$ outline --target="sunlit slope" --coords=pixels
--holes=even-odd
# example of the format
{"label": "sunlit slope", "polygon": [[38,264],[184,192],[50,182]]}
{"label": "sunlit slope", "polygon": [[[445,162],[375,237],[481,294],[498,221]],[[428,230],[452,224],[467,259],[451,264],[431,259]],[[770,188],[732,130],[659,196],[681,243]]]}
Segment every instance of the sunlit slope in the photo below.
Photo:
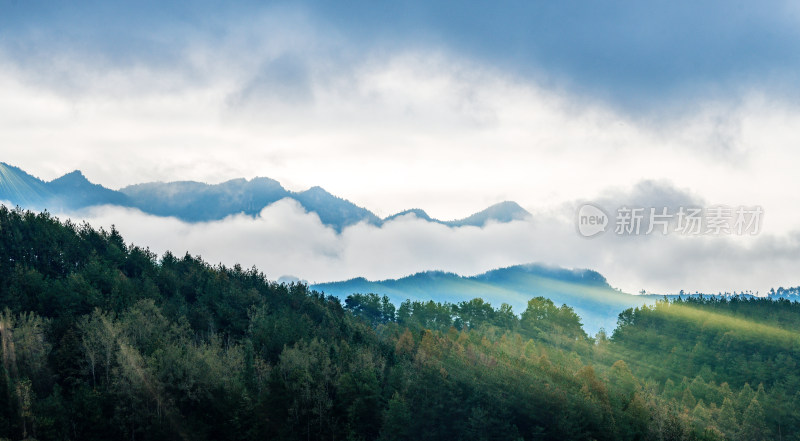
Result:
{"label": "sunlit slope", "polygon": [[52,197],[52,194],[44,182],[28,174],[16,167],[0,162],[0,201],[4,201],[25,206],[39,207]]}
{"label": "sunlit slope", "polygon": [[602,327],[610,332],[615,327],[618,313],[627,308],[655,302],[655,298],[638,296],[622,293],[610,287],[600,274],[587,270],[568,270],[537,265],[521,265],[495,270],[472,277],[463,277],[453,273],[435,272],[426,272],[399,279],[379,281],[369,281],[361,277],[347,281],[314,285],[313,288],[343,298],[352,293],[375,293],[388,296],[396,305],[407,299],[424,301],[429,300],[453,303],[479,297],[498,307],[502,303],[509,303],[518,314],[524,311],[530,298],[541,296],[547,297],[559,305],[566,304],[574,308],[581,317],[588,333],[593,334]]}
{"label": "sunlit slope", "polygon": [[67,209],[78,209],[90,206],[109,204],[125,206],[129,205],[127,197],[123,194],[92,183],[79,171],[74,171],[52,181],[45,182],[16,167],[0,162],[0,201],[5,201],[13,205],[18,205],[23,208],[39,210],[46,209],[52,212],[57,212]]}
{"label": "sunlit slope", "polygon": [[796,376],[797,364],[800,360],[800,304],[784,300],[752,299],[691,299],[675,303],[660,302],[648,307],[624,312],[620,320],[621,326],[615,331],[610,349],[615,357],[633,360],[639,372],[664,381],[668,379],[676,382],[701,376],[704,381],[727,381],[731,386],[740,387],[745,383],[770,385]]}
{"label": "sunlit slope", "polygon": [[785,328],[758,321],[752,318],[738,317],[728,314],[699,309],[685,304],[672,304],[666,307],[656,306],[666,318],[682,325],[698,328],[706,332],[722,333],[724,341],[741,344],[774,346],[778,348],[796,351],[800,350],[800,334],[795,326]]}

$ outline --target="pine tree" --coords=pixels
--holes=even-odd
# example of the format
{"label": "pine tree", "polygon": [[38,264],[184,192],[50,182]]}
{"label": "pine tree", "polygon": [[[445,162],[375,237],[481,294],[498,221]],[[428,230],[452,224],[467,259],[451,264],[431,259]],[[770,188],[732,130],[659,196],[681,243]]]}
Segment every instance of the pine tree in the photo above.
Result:
{"label": "pine tree", "polygon": [[770,439],[769,430],[765,421],[765,416],[761,404],[754,398],[749,405],[743,415],[741,427],[737,435],[737,439],[743,441],[758,441]]}
{"label": "pine tree", "polygon": [[693,424],[698,431],[700,431],[708,425],[711,419],[710,417],[710,413],[706,407],[702,399],[700,399],[695,407],[691,412],[691,415],[693,419]]}
{"label": "pine tree", "polygon": [[687,387],[684,391],[681,402],[684,408],[692,410],[696,406],[697,402],[691,391]]}
{"label": "pine tree", "polygon": [[717,419],[717,427],[725,434],[729,437],[738,432],[738,422],[737,422],[735,406],[730,398],[725,398],[719,412]]}
{"label": "pine tree", "polygon": [[736,403],[736,407],[739,414],[742,414],[747,408],[751,402],[755,395],[755,393],[752,389],[749,383],[745,383],[737,397]]}

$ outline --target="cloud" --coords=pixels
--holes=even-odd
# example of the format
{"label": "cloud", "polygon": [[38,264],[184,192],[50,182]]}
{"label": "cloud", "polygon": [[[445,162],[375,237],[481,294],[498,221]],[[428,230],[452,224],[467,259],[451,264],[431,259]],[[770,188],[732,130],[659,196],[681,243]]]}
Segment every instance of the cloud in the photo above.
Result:
{"label": "cloud", "polygon": [[284,105],[295,106],[306,106],[313,98],[313,91],[309,72],[303,61],[297,57],[284,54],[274,59],[265,62],[252,79],[245,84],[241,90],[231,95],[228,100],[232,106],[265,105],[270,105],[277,102]]}
{"label": "cloud", "polygon": [[396,278],[422,271],[435,269],[471,275],[495,268],[530,262],[539,262],[571,268],[591,268],[604,274],[611,284],[628,292],[636,292],[642,289],[658,293],[675,293],[680,290],[708,292],[750,290],[764,292],[771,287],[797,285],[795,261],[800,257],[800,231],[781,236],[765,234],[741,239],[703,236],[693,237],[652,235],[643,240],[606,233],[595,239],[586,239],[576,234],[574,220],[547,213],[537,213],[529,220],[475,227],[452,228],[422,221],[411,215],[400,217],[379,227],[363,223],[346,228],[340,235],[323,225],[315,214],[306,213],[296,201],[284,199],[267,207],[255,218],[237,214],[220,221],[190,224],[175,219],[150,216],[136,210],[107,206],[69,215],[74,219],[85,219],[95,226],[116,226],[127,240],[161,254],[168,250],[180,255],[185,252],[202,257],[212,263],[254,265],[274,280],[289,275],[313,282],[327,282],[362,276],[372,279]]}
{"label": "cloud", "polygon": [[[340,194],[358,194],[363,185],[334,171],[340,168],[368,180],[401,180],[430,188],[430,176],[454,174],[453,186],[461,186],[466,175],[473,183],[511,189],[519,182],[533,186],[564,177],[569,166],[575,168],[571,181],[601,179],[603,185],[623,184],[643,177],[680,179],[709,173],[724,177],[730,171],[745,170],[754,159],[773,157],[796,137],[790,126],[798,114],[755,98],[739,107],[711,107],[676,124],[665,123],[657,128],[640,124],[599,105],[590,105],[532,83],[516,81],[499,71],[442,54],[421,52],[378,56],[329,75],[324,65],[304,65],[309,77],[290,89],[313,94],[314,100],[290,104],[263,102],[272,86],[255,71],[198,83],[182,83],[179,76],[162,76],[160,70],[94,72],[85,81],[99,86],[73,100],[26,82],[24,70],[6,69],[0,75],[7,97],[0,109],[4,117],[2,142],[20,147],[7,152],[6,160],[28,168],[48,168],[53,178],[63,169],[81,168],[99,182],[114,187],[150,179],[195,179],[210,181],[265,174],[285,182],[300,181],[298,170],[306,169],[323,179],[304,181],[305,187],[336,180],[341,189],[329,188]],[[740,128],[733,133],[737,146],[735,154],[714,147],[719,131],[718,114],[735,114]],[[229,109],[230,97],[252,89],[263,91],[245,95],[254,112]],[[358,160],[368,154],[369,166]],[[322,168],[314,162],[335,165]]]}
{"label": "cloud", "polygon": [[[159,250],[190,251],[225,263],[257,264],[275,278],[285,273],[319,281],[364,275],[381,279],[437,267],[469,274],[529,260],[598,269],[627,290],[737,289],[795,283],[786,274],[797,254],[793,235],[800,218],[800,196],[789,184],[797,175],[800,116],[796,103],[798,10],[787,2],[732,6],[722,1],[631,3],[512,2],[508,7],[488,8],[477,3],[408,3],[377,6],[361,2],[288,4],[247,2],[229,7],[218,1],[167,4],[149,1],[121,4],[97,2],[50,3],[33,0],[4,5],[0,21],[0,140],[2,159],[49,180],[79,167],[92,181],[114,188],[150,180],[196,180],[213,183],[240,177],[268,176],[297,191],[317,185],[386,216],[411,207],[424,207],[433,218],[454,219],[504,200],[515,200],[535,215],[535,221],[453,230],[404,218],[380,228],[358,225],[337,236],[285,203],[268,208],[259,218],[233,217],[217,223],[191,225],[112,208],[86,214],[101,225],[116,223],[131,239]],[[576,236],[573,221],[576,201],[593,201],[614,207],[627,203],[758,205],[766,210],[764,233],[750,242],[711,239],[601,238],[589,242]]]}
{"label": "cloud", "polygon": [[698,195],[687,188],[678,188],[668,180],[664,179],[658,180],[645,179],[636,183],[631,187],[615,188],[605,191],[602,197],[590,201],[607,209],[616,209],[623,206],[650,207],[666,207],[671,212],[677,211],[681,207],[690,207],[703,206],[706,202]]}
{"label": "cloud", "polygon": [[[286,45],[307,52],[303,34],[313,35],[317,32],[334,41],[335,52],[370,54],[426,50],[443,51],[501,69],[521,78],[530,78],[605,102],[632,115],[695,111],[698,101],[718,100],[755,88],[787,103],[796,101],[800,61],[794,47],[800,33],[798,8],[791,1],[777,0],[756,4],[709,0],[692,2],[658,1],[639,3],[620,1],[571,3],[515,0],[493,7],[480,2],[461,2],[456,5],[442,0],[381,4],[360,0],[333,3],[312,0],[294,3],[245,1],[232,4],[213,0],[165,3],[152,1],[128,2],[76,1],[57,5],[35,0],[22,2],[4,2],[0,25],[6,52],[24,63],[45,54],[49,58],[85,56],[100,60],[106,69],[131,68],[142,65],[169,66],[187,64],[187,47],[208,46],[241,52],[251,52],[258,60],[264,48]],[[294,33],[284,22],[308,24]]]}
{"label": "cloud", "polygon": [[[642,124],[604,106],[508,76],[505,72],[439,52],[381,53],[337,71],[325,61],[291,58],[272,48],[250,67],[231,62],[232,75],[212,69],[201,82],[182,82],[179,72],[161,77],[159,69],[91,71],[86,84],[98,84],[72,98],[28,82],[23,68],[0,62],[0,85],[6,93],[0,105],[0,143],[9,147],[2,159],[49,180],[79,167],[93,181],[114,188],[150,180],[193,180],[219,182],[238,177],[271,176],[295,191],[318,185],[386,216],[414,206],[424,206],[434,218],[455,218],[503,200],[515,200],[531,211],[578,199],[596,199],[606,187],[627,188],[642,180],[669,180],[713,204],[762,205],[771,213],[768,228],[786,232],[800,219],[800,196],[784,186],[796,173],[799,112],[755,95],[739,104],[709,104],[699,112],[655,124]],[[274,77],[298,77],[289,87]]]}

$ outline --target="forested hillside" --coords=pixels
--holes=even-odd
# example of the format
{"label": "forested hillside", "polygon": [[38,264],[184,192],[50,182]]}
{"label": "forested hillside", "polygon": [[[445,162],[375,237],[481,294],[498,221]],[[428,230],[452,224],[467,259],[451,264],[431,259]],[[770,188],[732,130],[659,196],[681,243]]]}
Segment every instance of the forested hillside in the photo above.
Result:
{"label": "forested hillside", "polygon": [[567,269],[537,264],[524,264],[493,270],[469,277],[438,271],[428,271],[397,279],[378,281],[370,281],[360,278],[339,282],[316,284],[311,288],[344,298],[353,293],[374,293],[387,296],[396,305],[407,299],[425,301],[457,303],[477,297],[496,303],[508,303],[517,311],[523,311],[531,298],[541,296],[548,298],[559,304],[568,304],[580,317],[587,332],[594,334],[602,328],[610,330],[615,327],[617,314],[624,309],[654,303],[662,297],[625,294],[613,288],[602,275],[592,270],[580,269]]}
{"label": "forested hillside", "polygon": [[125,242],[120,233],[57,221],[53,216],[0,208],[0,438],[51,440],[168,439],[491,440],[580,440],[799,439],[797,361],[800,348],[798,306],[787,301],[696,301],[667,303],[623,312],[613,337],[587,335],[573,309],[536,296],[517,314],[506,304],[495,307],[479,299],[452,304],[409,300],[396,308],[387,298],[372,294],[353,294],[344,301],[310,290],[304,285],[270,283],[259,270],[212,266],[193,256],[156,255]]}
{"label": "forested hillside", "polygon": [[606,357],[607,362],[617,359],[628,360],[635,374],[659,384],[664,397],[672,400],[695,418],[706,421],[716,420],[714,429],[731,439],[800,439],[800,313],[800,304],[783,299],[773,300],[735,297],[730,299],[707,297],[658,303],[654,306],[627,310],[621,314]]}

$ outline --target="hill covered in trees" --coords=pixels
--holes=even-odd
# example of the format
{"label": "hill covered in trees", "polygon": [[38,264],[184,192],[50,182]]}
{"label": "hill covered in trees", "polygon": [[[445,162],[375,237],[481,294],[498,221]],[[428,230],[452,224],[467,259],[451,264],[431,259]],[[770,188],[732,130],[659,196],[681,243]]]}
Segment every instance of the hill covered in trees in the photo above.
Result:
{"label": "hill covered in trees", "polygon": [[433,271],[419,273],[398,279],[375,281],[358,278],[340,282],[316,284],[312,288],[344,298],[353,293],[374,293],[387,296],[396,306],[407,299],[422,301],[429,300],[440,302],[456,303],[477,297],[496,303],[508,303],[517,311],[523,311],[531,298],[539,296],[547,297],[556,303],[570,305],[580,317],[587,332],[594,334],[602,328],[612,330],[616,323],[616,317],[623,309],[654,303],[662,297],[625,294],[611,287],[603,276],[595,271],[583,269],[567,269],[537,264],[527,264],[492,270],[482,274],[467,277],[452,273]]}
{"label": "hill covered in trees", "polygon": [[353,294],[343,302],[302,285],[270,283],[258,270],[209,265],[196,256],[156,255],[125,242],[119,232],[60,222],[49,215],[0,208],[0,438],[55,440],[261,439],[466,440],[580,440],[799,439],[800,398],[796,365],[800,349],[798,305],[787,301],[733,299],[674,301],[623,311],[613,335],[587,335],[573,308],[533,296],[518,315],[507,303],[495,307],[478,298],[454,303],[410,300],[395,307],[385,295]]}

